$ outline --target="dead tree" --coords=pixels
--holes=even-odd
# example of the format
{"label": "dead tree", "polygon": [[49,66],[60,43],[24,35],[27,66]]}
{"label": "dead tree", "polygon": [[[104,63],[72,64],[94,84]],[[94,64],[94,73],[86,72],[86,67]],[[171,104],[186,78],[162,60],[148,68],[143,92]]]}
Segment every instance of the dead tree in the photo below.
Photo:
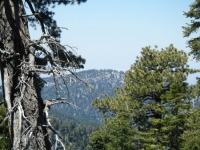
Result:
{"label": "dead tree", "polygon": [[[68,45],[61,45],[59,41],[61,30],[57,25],[55,20],[53,20],[53,12],[48,10],[48,6],[59,4],[69,4],[85,2],[87,0],[79,0],[75,1],[63,0],[58,1],[48,0],[0,0],[0,61],[2,82],[4,102],[7,109],[7,117],[9,128],[10,135],[12,142],[13,150],[35,149],[54,149],[56,145],[52,146],[49,136],[49,129],[53,131],[57,137],[57,141],[60,141],[58,133],[52,128],[48,118],[48,107],[53,104],[58,103],[68,103],[65,101],[61,100],[52,101],[48,103],[43,102],[40,94],[43,83],[42,79],[39,76],[40,73],[45,74],[49,74],[54,77],[57,89],[59,86],[57,79],[58,75],[66,86],[68,72],[75,75],[74,70],[83,67],[84,61],[80,56],[76,56],[73,52],[74,48]],[[42,34],[40,38],[36,40],[31,40],[28,29],[28,22],[34,26],[37,22],[41,28]],[[25,10],[25,6],[31,10],[32,14],[26,14]]]}

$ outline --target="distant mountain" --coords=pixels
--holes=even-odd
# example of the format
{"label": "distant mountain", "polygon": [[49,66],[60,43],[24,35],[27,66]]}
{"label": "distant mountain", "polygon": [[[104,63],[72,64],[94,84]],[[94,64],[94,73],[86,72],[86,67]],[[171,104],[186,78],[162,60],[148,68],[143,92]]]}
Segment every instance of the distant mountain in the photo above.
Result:
{"label": "distant mountain", "polygon": [[[71,103],[75,106],[75,108],[65,105],[57,105],[52,107],[50,113],[52,115],[59,118],[60,119],[65,119],[70,120],[72,114],[75,118],[83,118],[89,121],[97,122],[102,123],[102,119],[101,115],[96,108],[94,108],[91,104],[94,99],[98,97],[104,97],[104,93],[110,96],[114,96],[114,92],[117,87],[122,87],[124,83],[123,82],[124,72],[122,71],[118,71],[109,69],[107,70],[90,70],[78,72],[77,75],[80,78],[91,85],[94,89],[95,90],[92,90],[82,82],[78,80],[75,81],[69,78],[72,78],[72,76],[69,76],[68,84],[68,92],[67,89],[62,85],[62,83],[60,89],[58,86],[58,90],[61,91],[61,89],[65,89],[64,92],[60,92],[57,94],[61,97],[63,97],[67,98],[67,101]],[[42,91],[42,95],[43,99],[52,99],[56,98],[56,92],[53,78],[49,77],[48,78],[44,78],[44,79],[47,83],[43,89]],[[81,119],[76,119],[79,120]]]}

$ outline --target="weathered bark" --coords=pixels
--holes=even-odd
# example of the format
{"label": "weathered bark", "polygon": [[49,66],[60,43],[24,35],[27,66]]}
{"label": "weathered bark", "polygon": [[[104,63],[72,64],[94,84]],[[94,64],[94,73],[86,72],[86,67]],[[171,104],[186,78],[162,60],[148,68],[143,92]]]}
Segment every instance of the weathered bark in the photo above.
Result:
{"label": "weathered bark", "polygon": [[29,42],[30,36],[29,38],[28,26],[26,18],[20,15],[25,14],[23,5],[22,0],[0,0],[0,38],[1,60],[1,71],[3,91],[6,106],[8,111],[9,119],[8,118],[9,125],[10,135],[13,145],[13,150],[22,150],[27,149],[31,150],[42,149],[42,150],[46,149],[51,150],[51,143],[49,139],[48,132],[45,126],[46,122],[45,114],[43,112],[44,106],[41,99],[40,94],[37,83],[38,77],[36,73],[28,71],[29,65],[34,65],[35,63],[34,50],[33,46],[26,50],[26,46]]}

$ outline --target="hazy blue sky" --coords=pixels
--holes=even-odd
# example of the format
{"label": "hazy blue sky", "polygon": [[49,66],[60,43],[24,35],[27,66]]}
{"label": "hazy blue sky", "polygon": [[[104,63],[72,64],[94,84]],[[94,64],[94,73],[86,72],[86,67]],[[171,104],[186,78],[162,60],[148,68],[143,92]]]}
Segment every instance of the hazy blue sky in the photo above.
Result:
{"label": "hazy blue sky", "polygon": [[[191,21],[183,16],[183,11],[189,11],[189,6],[194,0],[140,0],[128,0],[124,1],[120,0],[88,0],[87,2],[80,5],[57,6],[55,10],[55,18],[59,26],[68,28],[69,30],[63,30],[62,37],[62,43],[72,45],[78,47],[77,53],[86,59],[85,70],[92,69],[113,69],[125,71],[129,69],[130,65],[134,63],[136,56],[140,56],[141,47],[158,45],[159,48],[164,48],[172,44],[179,49],[189,52],[189,50],[186,46],[186,42],[189,38],[183,38],[182,27]],[[198,65],[197,65],[196,61],[190,58],[189,62],[190,66],[194,68],[200,66],[200,61]],[[35,38],[39,35],[38,31],[31,30],[32,38]],[[194,82],[191,77],[190,82]]]}

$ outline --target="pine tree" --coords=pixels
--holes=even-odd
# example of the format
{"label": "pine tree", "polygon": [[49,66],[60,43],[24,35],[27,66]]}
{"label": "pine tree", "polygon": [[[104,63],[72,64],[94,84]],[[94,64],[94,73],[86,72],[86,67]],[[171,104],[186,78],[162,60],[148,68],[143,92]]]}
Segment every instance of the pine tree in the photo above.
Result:
{"label": "pine tree", "polygon": [[[187,121],[188,126],[182,136],[182,140],[184,141],[182,144],[182,149],[185,150],[189,149],[191,150],[195,150],[200,149],[200,143],[199,139],[200,131],[199,133],[200,117],[200,110],[199,108],[196,110],[194,110],[189,113],[190,116],[189,117]],[[190,9],[188,12],[184,12],[184,14],[186,17],[191,19],[191,23],[189,23],[185,26],[183,28],[184,37],[187,37],[191,36],[194,32],[194,34],[198,32],[200,25],[199,18],[200,20],[200,15],[199,11],[200,7],[200,0],[196,0],[190,5]],[[197,37],[192,38],[187,42],[189,47],[191,48],[190,54],[192,54],[195,60],[196,59],[198,62],[200,59],[200,37],[195,35]],[[200,82],[199,77],[197,83],[194,87],[193,93],[195,96],[199,96],[200,88]]]}
{"label": "pine tree", "polygon": [[[52,130],[59,138],[59,134],[54,130],[49,121],[48,116],[48,112],[50,105],[61,102],[68,103],[64,101],[42,101],[40,93],[44,82],[40,79],[39,74],[52,74],[55,78],[56,88],[59,89],[59,84],[57,76],[60,76],[66,85],[66,72],[74,74],[73,69],[83,68],[85,61],[81,56],[76,56],[73,52],[73,47],[68,45],[66,46],[60,44],[60,39],[61,29],[53,18],[54,12],[49,9],[49,7],[54,7],[57,5],[63,5],[86,2],[86,0],[9,0],[0,0],[0,61],[3,92],[3,96],[5,101],[5,105],[8,111],[8,122],[12,144],[12,148],[16,150],[31,149],[52,149],[53,147],[49,138],[48,130]],[[36,40],[31,40],[28,29],[28,23],[34,27],[38,24],[42,32],[42,34],[40,38]],[[32,14],[26,14],[25,7],[30,10]],[[59,92],[57,92],[57,96],[55,99],[59,98]]]}
{"label": "pine tree", "polygon": [[[199,11],[200,7],[200,0],[195,0],[190,6],[190,10],[188,12],[184,12],[184,14],[187,18],[191,18],[191,23],[189,23],[185,26],[183,27],[183,31],[184,37],[188,37],[192,34],[197,32],[200,26],[199,19],[200,19],[200,15]],[[192,38],[187,42],[189,47],[190,47],[191,50],[190,53],[191,54],[193,55],[195,59],[199,61],[200,59],[200,41],[199,43],[200,37],[198,36],[194,38]]]}
{"label": "pine tree", "polygon": [[[137,57],[136,61],[126,73],[124,78],[125,86],[121,89],[116,90],[116,94],[114,98],[106,96],[105,99],[97,99],[93,101],[93,105],[97,107],[102,113],[104,117],[104,125],[101,130],[91,134],[91,139],[90,146],[94,149],[125,149],[180,149],[180,145],[181,141],[180,137],[183,132],[185,124],[186,113],[190,108],[189,95],[190,89],[185,81],[188,74],[196,71],[189,68],[187,64],[187,55],[184,51],[176,49],[173,45],[159,51],[155,46],[155,48],[148,47],[142,48],[141,57]],[[123,137],[126,137],[126,142],[119,142],[123,141]]]}

